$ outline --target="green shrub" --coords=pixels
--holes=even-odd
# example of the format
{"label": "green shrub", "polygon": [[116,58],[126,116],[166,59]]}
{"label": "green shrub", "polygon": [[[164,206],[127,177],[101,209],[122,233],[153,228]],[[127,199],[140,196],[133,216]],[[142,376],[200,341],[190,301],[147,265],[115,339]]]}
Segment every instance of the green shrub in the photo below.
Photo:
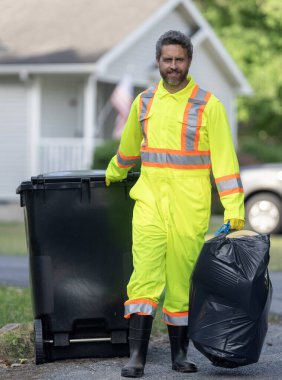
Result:
{"label": "green shrub", "polygon": [[101,145],[96,147],[93,156],[92,169],[106,169],[110,160],[116,154],[119,144],[119,142],[115,140],[107,140]]}
{"label": "green shrub", "polygon": [[253,157],[255,161],[263,163],[282,162],[282,153],[281,144],[279,144],[279,141],[275,141],[269,138],[264,140],[256,137],[245,136],[245,137],[240,139],[239,144],[240,142],[240,154],[246,154]]}
{"label": "green shrub", "polygon": [[[119,143],[119,141],[115,140],[106,140],[104,143],[99,146],[97,146],[94,152],[93,156],[92,169],[101,169],[105,170],[107,167],[111,159],[116,153],[118,149]],[[138,164],[132,168],[132,171],[140,171],[140,163]]]}

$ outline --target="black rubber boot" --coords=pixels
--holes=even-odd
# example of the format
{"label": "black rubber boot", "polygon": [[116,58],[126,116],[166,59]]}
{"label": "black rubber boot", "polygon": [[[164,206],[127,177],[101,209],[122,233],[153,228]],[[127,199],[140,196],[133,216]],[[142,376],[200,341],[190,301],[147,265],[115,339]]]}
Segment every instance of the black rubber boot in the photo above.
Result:
{"label": "black rubber boot", "polygon": [[187,360],[187,352],[189,343],[189,339],[187,335],[188,326],[178,326],[168,325],[168,330],[171,349],[172,369],[179,372],[188,373],[193,372],[197,372],[197,368],[195,364]]}
{"label": "black rubber boot", "polygon": [[149,342],[152,326],[153,317],[145,315],[132,314],[129,323],[129,337],[130,359],[128,363],[122,368],[121,372],[121,376],[126,377],[130,377],[135,378],[143,376]]}

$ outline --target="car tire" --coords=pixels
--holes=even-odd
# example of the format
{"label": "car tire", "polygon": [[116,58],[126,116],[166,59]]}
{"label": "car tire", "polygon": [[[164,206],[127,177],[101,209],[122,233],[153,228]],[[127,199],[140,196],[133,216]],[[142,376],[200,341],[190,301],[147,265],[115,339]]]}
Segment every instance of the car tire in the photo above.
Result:
{"label": "car tire", "polygon": [[276,234],[282,232],[282,203],[281,199],[277,196],[273,194],[265,192],[257,194],[248,199],[245,205],[246,207],[246,221],[247,227],[259,233],[263,233]]}

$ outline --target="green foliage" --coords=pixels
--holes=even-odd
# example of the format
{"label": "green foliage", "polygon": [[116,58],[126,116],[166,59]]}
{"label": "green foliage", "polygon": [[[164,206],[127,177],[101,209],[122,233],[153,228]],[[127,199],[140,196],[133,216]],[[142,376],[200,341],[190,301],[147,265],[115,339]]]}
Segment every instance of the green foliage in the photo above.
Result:
{"label": "green foliage", "polygon": [[120,143],[116,140],[107,140],[101,145],[96,147],[95,150],[93,157],[92,169],[106,169],[112,157],[116,154],[119,144]]}
{"label": "green foliage", "polygon": [[[240,145],[240,149],[242,152],[246,152],[251,156],[258,162],[282,162],[282,153],[281,144],[275,140],[270,138],[266,138],[268,142],[266,144],[264,140],[257,138],[250,138],[249,136],[241,137]],[[239,156],[240,158],[240,153]]]}
{"label": "green foliage", "polygon": [[5,325],[9,323],[27,323],[33,319],[32,314],[32,310],[30,294],[30,290],[28,289],[19,288],[7,286],[0,286],[0,303],[1,307],[0,320],[0,328]]}
{"label": "green foliage", "polygon": [[[265,132],[264,144],[273,145],[272,139],[282,140],[282,130],[281,126],[282,112],[281,102],[282,98],[282,84],[281,55],[282,41],[281,37],[282,31],[282,2],[278,0],[235,0],[231,3],[227,0],[194,0],[197,4],[239,66],[247,77],[254,90],[253,96],[240,98],[238,104],[238,118],[241,126],[239,138],[239,144],[242,136],[257,136],[261,131]],[[265,154],[264,161],[271,161],[274,156]],[[249,149],[245,143],[243,149]]]}

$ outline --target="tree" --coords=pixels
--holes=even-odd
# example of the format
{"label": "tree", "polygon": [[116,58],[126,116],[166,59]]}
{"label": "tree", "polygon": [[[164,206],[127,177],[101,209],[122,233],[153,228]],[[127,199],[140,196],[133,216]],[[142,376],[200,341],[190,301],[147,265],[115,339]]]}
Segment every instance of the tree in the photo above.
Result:
{"label": "tree", "polygon": [[[281,105],[282,91],[281,51],[282,45],[282,2],[278,0],[235,0],[231,2],[227,0],[194,0],[217,33],[232,56],[247,77],[254,90],[254,95],[250,97],[239,98],[238,103],[239,112],[238,116],[240,128],[239,140],[243,147],[248,148],[252,138],[252,144],[261,150],[261,146],[271,146],[271,156],[260,158],[270,160],[282,160],[282,149],[277,147],[282,140],[282,109]],[[255,145],[254,140],[258,141]]]}

